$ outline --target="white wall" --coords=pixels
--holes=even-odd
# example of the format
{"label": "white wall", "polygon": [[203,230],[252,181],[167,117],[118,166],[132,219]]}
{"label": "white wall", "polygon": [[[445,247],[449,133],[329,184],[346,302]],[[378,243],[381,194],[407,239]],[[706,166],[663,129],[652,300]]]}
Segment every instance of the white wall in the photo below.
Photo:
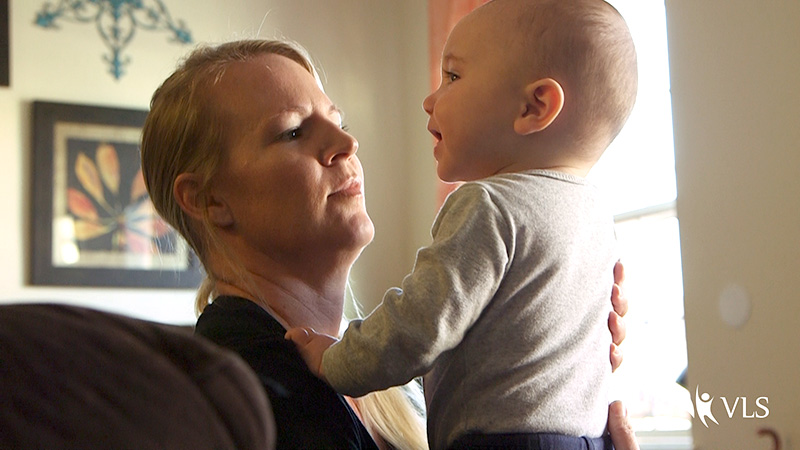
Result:
{"label": "white wall", "polygon": [[[175,19],[184,19],[196,42],[228,40],[239,37],[264,37],[285,36],[306,45],[327,76],[326,88],[330,96],[345,110],[351,130],[361,142],[360,152],[367,176],[367,205],[377,228],[377,237],[356,265],[353,275],[357,295],[371,310],[387,287],[397,284],[411,267],[415,249],[424,244],[434,213],[435,171],[430,153],[431,141],[425,130],[426,116],[419,105],[428,90],[426,1],[422,0],[381,2],[342,0],[334,2],[319,0],[238,0],[234,2],[218,0],[172,0],[164,1]],[[117,289],[33,287],[26,285],[28,269],[30,154],[30,103],[38,100],[147,109],[152,93],[191,47],[167,42],[167,32],[139,31],[125,52],[133,60],[119,82],[110,77],[100,55],[107,53],[93,25],[59,21],[60,30],[45,30],[32,24],[44,1],[11,0],[11,88],[0,88],[0,153],[4,162],[0,167],[0,211],[4,212],[0,227],[0,286],[0,302],[48,300],[86,305],[164,322],[193,323],[193,292],[189,290]]]}
{"label": "white wall", "polygon": [[[800,317],[800,200],[800,20],[800,3],[788,0],[702,0],[666,0],[670,53],[678,194],[677,206],[681,232],[689,364],[688,383],[693,394],[696,386],[716,397],[711,410],[720,424],[692,422],[696,448],[772,449],[767,439],[756,436],[758,427],[772,427],[783,436],[785,449],[800,447],[800,329],[797,322]],[[739,327],[729,326],[721,319],[720,296],[731,284],[744,288],[751,308],[748,320]],[[731,420],[720,397],[747,397],[747,415],[764,414],[754,403],[757,397],[768,397],[768,418],[742,418],[741,401]]]}

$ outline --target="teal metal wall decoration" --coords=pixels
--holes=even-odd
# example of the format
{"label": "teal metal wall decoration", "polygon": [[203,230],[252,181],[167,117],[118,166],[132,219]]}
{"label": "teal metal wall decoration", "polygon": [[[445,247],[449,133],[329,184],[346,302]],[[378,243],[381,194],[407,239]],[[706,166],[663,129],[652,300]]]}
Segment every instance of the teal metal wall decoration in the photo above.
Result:
{"label": "teal metal wall decoration", "polygon": [[110,65],[109,71],[118,81],[124,73],[124,68],[132,59],[128,56],[123,56],[122,52],[132,40],[137,29],[153,30],[166,30],[172,33],[172,41],[184,44],[192,43],[191,33],[182,21],[174,22],[162,0],[60,0],[56,6],[46,2],[36,17],[35,24],[44,28],[57,29],[56,20],[61,19],[85,23],[94,23],[103,41],[110,50],[110,55],[103,55],[103,59]]}

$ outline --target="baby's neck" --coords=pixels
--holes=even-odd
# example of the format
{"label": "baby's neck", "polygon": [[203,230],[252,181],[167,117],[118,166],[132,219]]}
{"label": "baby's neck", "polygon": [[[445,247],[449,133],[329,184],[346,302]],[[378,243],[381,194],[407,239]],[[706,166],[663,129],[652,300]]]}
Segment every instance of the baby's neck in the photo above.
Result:
{"label": "baby's neck", "polygon": [[557,165],[550,167],[542,167],[541,170],[547,170],[559,172],[579,177],[584,178],[589,174],[590,167],[569,166],[565,165]]}
{"label": "baby's neck", "polygon": [[505,173],[516,173],[534,170],[549,170],[585,178],[596,162],[602,151],[596,142],[586,142],[580,143],[562,136],[533,136],[537,139],[527,136],[528,139],[521,138],[506,145],[501,144],[496,148],[492,149],[495,156],[494,162],[495,166],[491,167],[492,163],[485,165],[483,169],[488,169],[484,176]]}
{"label": "baby's neck", "polygon": [[563,161],[555,161],[550,164],[546,163],[540,163],[536,164],[519,162],[520,163],[507,166],[496,172],[496,174],[507,173],[516,173],[534,170],[545,170],[559,172],[583,178],[587,176],[592,166],[593,165],[575,162]]}

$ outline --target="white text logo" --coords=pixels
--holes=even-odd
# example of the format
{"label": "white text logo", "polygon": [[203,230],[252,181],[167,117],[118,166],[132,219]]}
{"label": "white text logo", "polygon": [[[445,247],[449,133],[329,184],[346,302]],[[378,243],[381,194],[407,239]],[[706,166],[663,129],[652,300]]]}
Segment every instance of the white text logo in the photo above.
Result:
{"label": "white text logo", "polygon": [[[741,404],[741,417],[744,419],[761,419],[765,418],[769,415],[768,402],[768,397],[758,397],[755,401],[755,408],[748,408],[748,401],[747,397],[736,397],[731,400],[727,397],[718,397],[721,399],[728,417],[732,419],[736,416]],[[692,417],[696,417],[694,411],[695,409],[697,413],[697,417],[707,429],[708,427],[707,419],[719,425],[711,410],[713,402],[715,398],[706,392],[700,393],[699,384],[695,391],[694,410],[689,411]]]}

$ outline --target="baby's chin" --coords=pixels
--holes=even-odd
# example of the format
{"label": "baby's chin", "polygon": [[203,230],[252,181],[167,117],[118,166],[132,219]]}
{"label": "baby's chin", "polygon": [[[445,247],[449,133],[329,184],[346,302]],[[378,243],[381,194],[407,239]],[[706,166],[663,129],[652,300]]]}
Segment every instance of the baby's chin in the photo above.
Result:
{"label": "baby's chin", "polygon": [[443,164],[437,161],[437,175],[440,181],[447,183],[457,183],[463,181],[460,176],[454,173]]}

